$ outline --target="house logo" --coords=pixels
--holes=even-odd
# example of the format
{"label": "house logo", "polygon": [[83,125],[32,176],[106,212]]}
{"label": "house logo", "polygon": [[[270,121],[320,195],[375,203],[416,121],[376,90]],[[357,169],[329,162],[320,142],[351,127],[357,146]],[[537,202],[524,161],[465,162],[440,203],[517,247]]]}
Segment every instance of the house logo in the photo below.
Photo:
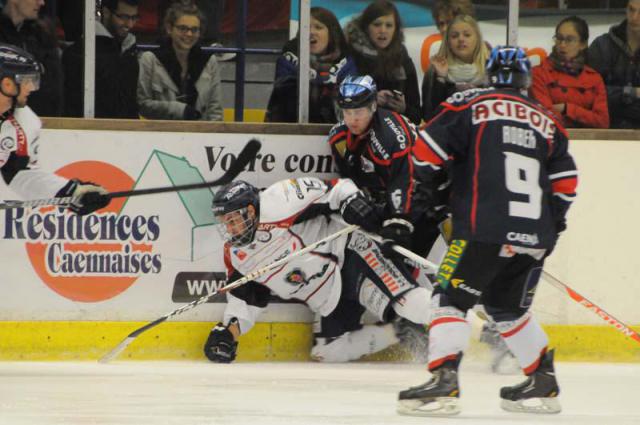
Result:
{"label": "house logo", "polygon": [[[139,215],[122,213],[126,198],[114,198],[108,206],[89,215],[79,216],[64,208],[48,206],[29,210],[21,208],[6,210],[3,239],[24,240],[29,262],[38,276],[47,286],[60,295],[72,301],[97,302],[110,299],[125,291],[142,275],[159,273],[162,267],[161,256],[154,251],[154,243],[159,238],[161,229],[158,215]],[[95,182],[110,191],[130,190],[136,183],[127,173],[108,163],[97,161],[80,161],[66,165],[55,172],[62,177]]]}

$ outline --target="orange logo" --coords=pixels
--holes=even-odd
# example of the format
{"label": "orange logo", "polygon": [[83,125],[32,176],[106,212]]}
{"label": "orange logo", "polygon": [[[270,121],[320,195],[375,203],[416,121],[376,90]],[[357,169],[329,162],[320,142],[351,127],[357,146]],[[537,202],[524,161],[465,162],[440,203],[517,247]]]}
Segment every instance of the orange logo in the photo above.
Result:
{"label": "orange logo", "polygon": [[[98,302],[112,298],[126,290],[143,274],[160,272],[161,267],[160,254],[153,254],[153,241],[158,239],[160,232],[158,216],[147,217],[142,215],[131,216],[121,213],[127,198],[116,198],[105,208],[81,217],[61,208],[45,207],[27,213],[23,210],[7,210],[6,222],[11,225],[11,238],[25,239],[26,250],[33,268],[43,282],[58,294],[73,301],[88,302]],[[110,191],[128,190],[134,186],[134,179],[113,165],[98,161],[80,161],[63,167],[56,172],[60,176],[98,183]]]}

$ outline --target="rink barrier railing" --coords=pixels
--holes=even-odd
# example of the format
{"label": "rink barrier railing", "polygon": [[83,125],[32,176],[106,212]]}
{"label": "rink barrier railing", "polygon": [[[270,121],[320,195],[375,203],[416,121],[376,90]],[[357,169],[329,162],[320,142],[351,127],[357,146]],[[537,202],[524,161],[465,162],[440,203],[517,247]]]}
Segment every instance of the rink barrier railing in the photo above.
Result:
{"label": "rink barrier railing", "polygon": [[[323,124],[267,123],[208,122],[204,121],[173,121],[151,120],[117,120],[70,118],[42,118],[44,128],[51,129],[86,130],[131,131],[183,132],[194,133],[209,133],[286,134],[321,135],[328,134],[331,126]],[[571,140],[604,140],[627,141],[640,141],[640,130],[610,129],[568,129]]]}

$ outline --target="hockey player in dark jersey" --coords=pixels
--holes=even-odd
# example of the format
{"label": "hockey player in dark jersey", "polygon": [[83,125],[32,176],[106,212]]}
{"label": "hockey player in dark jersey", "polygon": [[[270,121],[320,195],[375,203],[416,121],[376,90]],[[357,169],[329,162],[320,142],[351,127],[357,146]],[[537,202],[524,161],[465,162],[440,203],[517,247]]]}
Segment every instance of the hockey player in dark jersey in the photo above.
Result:
{"label": "hockey player in dark jersey", "polygon": [[530,64],[523,50],[516,47],[496,47],[487,63],[487,74],[494,88],[468,90],[454,95],[443,103],[438,113],[421,132],[423,140],[414,147],[417,172],[425,186],[433,185],[432,173],[441,169],[448,170],[451,180],[451,196],[449,204],[453,220],[453,239],[439,270],[432,298],[433,314],[430,327],[429,366],[432,376],[428,382],[401,392],[398,401],[398,412],[412,415],[448,415],[459,413],[458,365],[468,344],[470,329],[465,317],[467,311],[482,297],[486,311],[495,322],[508,347],[515,355],[527,378],[522,384],[501,388],[502,409],[516,412],[556,413],[562,410],[558,401],[559,387],[554,373],[553,350],[548,350],[548,337],[529,311],[546,256],[553,250],[560,232],[565,229],[565,216],[574,197],[577,184],[577,169],[568,149],[567,133],[548,111],[519,91],[528,88],[530,77]]}
{"label": "hockey player in dark jersey", "polygon": [[70,209],[79,214],[87,214],[105,206],[110,202],[105,189],[97,185],[63,178],[54,174],[40,170],[37,164],[37,159],[41,121],[27,105],[28,97],[32,92],[38,90],[42,67],[31,54],[20,48],[5,44],[0,44],[0,172],[5,183],[15,192],[24,198],[33,199],[71,196],[72,202]]}
{"label": "hockey player in dark jersey", "polygon": [[414,124],[401,114],[377,106],[376,99],[377,92],[375,83],[370,76],[352,76],[345,79],[339,89],[337,105],[341,112],[343,120],[332,128],[329,138],[332,154],[341,176],[350,178],[382,208],[384,220],[380,233],[384,238],[411,249],[421,255],[426,256],[439,234],[438,223],[445,215],[437,208],[426,210],[421,200],[420,188],[416,185],[414,165],[411,159],[411,149],[420,137]]}

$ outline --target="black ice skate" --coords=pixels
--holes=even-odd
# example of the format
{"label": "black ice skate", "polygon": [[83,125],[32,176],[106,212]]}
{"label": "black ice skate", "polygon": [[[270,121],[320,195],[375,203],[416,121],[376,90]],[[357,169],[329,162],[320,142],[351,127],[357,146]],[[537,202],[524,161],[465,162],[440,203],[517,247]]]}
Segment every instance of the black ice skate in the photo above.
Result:
{"label": "black ice skate", "polygon": [[428,358],[428,328],[424,325],[420,325],[403,318],[400,318],[392,323],[396,335],[400,341],[400,344],[405,347],[412,357],[415,362],[426,363]]}
{"label": "black ice skate", "polygon": [[554,351],[550,350],[542,357],[538,368],[522,383],[514,386],[501,388],[500,395],[502,399],[501,407],[507,411],[513,412],[542,413],[547,414],[558,413],[562,410],[558,399],[558,395],[560,391],[556,379],[553,364]]}
{"label": "black ice skate", "polygon": [[460,394],[458,383],[457,368],[459,361],[447,362],[439,368],[433,371],[431,379],[426,383],[400,392],[397,405],[397,412],[404,415],[421,416],[445,416],[454,415],[460,413],[458,402]]}

